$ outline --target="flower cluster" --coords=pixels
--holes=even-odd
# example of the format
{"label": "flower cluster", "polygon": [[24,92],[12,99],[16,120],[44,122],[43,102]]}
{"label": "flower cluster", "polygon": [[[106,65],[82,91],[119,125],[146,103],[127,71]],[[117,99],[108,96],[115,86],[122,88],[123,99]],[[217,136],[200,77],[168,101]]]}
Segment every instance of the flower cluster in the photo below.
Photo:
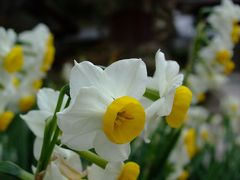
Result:
{"label": "flower cluster", "polygon": [[193,100],[195,103],[205,101],[205,94],[209,89],[213,89],[218,87],[226,82],[227,75],[231,73],[235,69],[235,64],[233,60],[233,50],[236,44],[240,39],[240,25],[238,24],[240,20],[240,6],[233,4],[231,0],[223,0],[221,4],[213,8],[211,13],[207,19],[206,23],[200,22],[198,29],[198,34],[195,40],[195,46],[201,48],[195,49],[193,61],[197,61],[194,66],[194,73],[190,75],[188,79],[188,83],[192,90],[194,95]]}
{"label": "flower cluster", "polygon": [[[37,101],[39,109],[31,111],[26,114],[21,116],[25,121],[36,136],[34,148],[35,158],[39,161],[36,171],[36,176],[40,176],[44,173],[44,179],[59,179],[88,176],[88,179],[122,179],[120,180],[130,179],[134,180],[139,176],[140,168],[138,164],[134,162],[123,162],[128,160],[131,150],[130,143],[138,137],[145,139],[145,141],[150,142],[151,135],[154,131],[154,127],[159,123],[161,117],[166,117],[166,123],[173,128],[178,128],[182,126],[188,109],[190,105],[192,95],[190,90],[186,86],[182,86],[183,75],[179,73],[179,65],[174,61],[166,61],[163,53],[159,50],[156,54],[156,71],[153,77],[148,77],[145,63],[140,59],[126,59],[118,61],[103,69],[87,61],[79,63],[76,62],[70,73],[69,93],[63,94],[48,88],[42,89],[37,93]],[[89,167],[83,172],[80,167],[79,157],[75,153],[95,164]],[[46,161],[46,154],[48,153],[50,162]],[[52,152],[49,153],[49,148],[53,148]],[[58,106],[58,112],[54,108]],[[88,150],[94,150],[95,153]]]}
{"label": "flower cluster", "polygon": [[191,53],[192,55],[190,64],[192,68],[186,80],[186,84],[188,84],[193,93],[193,104],[189,110],[186,120],[186,124],[180,137],[178,142],[170,156],[169,161],[173,166],[174,170],[168,177],[170,179],[187,179],[193,171],[194,173],[195,159],[202,158],[204,167],[209,168],[213,161],[222,162],[227,158],[227,153],[233,151],[235,145],[239,145],[239,118],[240,118],[238,110],[240,106],[239,102],[239,98],[231,95],[223,96],[226,92],[218,93],[221,97],[219,100],[219,105],[215,105],[215,108],[210,107],[207,102],[206,93],[213,90],[216,94],[217,90],[223,87],[227,86],[228,75],[234,70],[235,65],[232,59],[234,54],[233,49],[240,39],[240,25],[238,24],[240,20],[240,7],[234,4],[229,0],[223,0],[221,4],[213,8],[205,23],[201,22],[199,23],[196,37],[193,44],[194,47]]}
{"label": "flower cluster", "polygon": [[0,26],[0,74],[1,72],[0,81],[0,96],[1,100],[0,105],[0,131],[4,131],[12,120],[15,113],[24,112],[30,109],[35,103],[35,95],[38,90],[43,85],[43,79],[46,75],[47,71],[50,69],[54,59],[55,49],[54,47],[53,36],[46,25],[42,24],[38,24],[33,30],[21,32],[22,33],[17,34],[11,29],[6,30]]}

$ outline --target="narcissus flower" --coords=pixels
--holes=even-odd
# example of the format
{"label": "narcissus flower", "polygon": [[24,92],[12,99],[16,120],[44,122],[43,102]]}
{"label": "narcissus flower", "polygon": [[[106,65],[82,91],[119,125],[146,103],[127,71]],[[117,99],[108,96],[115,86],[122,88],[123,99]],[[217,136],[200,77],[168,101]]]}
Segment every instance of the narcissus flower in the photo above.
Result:
{"label": "narcissus flower", "polygon": [[239,113],[240,106],[239,97],[233,95],[229,95],[225,97],[224,97],[222,102],[221,103],[221,107],[223,112],[232,118],[232,117],[236,116],[234,117],[240,117],[240,111]]}
{"label": "narcissus flower", "polygon": [[222,68],[220,68],[222,65],[223,67],[226,62],[231,60],[233,56],[233,45],[230,43],[225,39],[219,35],[218,35],[214,37],[207,46],[201,49],[199,53],[200,59],[204,61],[209,67],[210,68],[215,68],[212,70],[217,71],[222,71]]}
{"label": "narcissus flower", "polygon": [[28,71],[30,69],[35,71],[39,73],[40,69],[43,74],[45,74],[45,72],[49,70],[53,62],[55,53],[54,41],[53,35],[50,31],[47,26],[43,24],[40,24],[33,28],[35,29],[29,31],[25,31],[19,34],[19,39],[22,43],[23,41],[23,46],[25,54],[25,57],[26,61],[24,65],[24,70]]}
{"label": "narcissus flower", "polygon": [[130,151],[130,147],[129,143],[140,134],[144,127],[145,123],[145,111],[139,100],[145,92],[147,76],[146,67],[143,61],[139,59],[128,59],[118,61],[103,69],[88,62],[76,63],[71,72],[70,81],[70,93],[72,100],[69,107],[62,112],[58,114],[58,124],[63,133],[61,142],[76,150],[87,150],[93,148],[101,156],[110,161],[121,161],[128,158]]}
{"label": "narcissus flower", "polygon": [[149,77],[149,82],[147,88],[156,92],[158,92],[159,96],[159,99],[153,102],[154,101],[149,101],[146,109],[147,115],[147,122],[144,135],[145,141],[149,141],[148,137],[154,130],[156,128],[159,121],[158,120],[160,117],[169,115],[172,109],[173,102],[176,89],[177,88],[182,84],[183,79],[183,75],[179,73],[179,65],[174,61],[166,61],[164,54],[159,50],[156,54],[155,60],[156,62],[156,69],[155,73],[153,77]]}
{"label": "narcissus flower", "polygon": [[[233,43],[237,43],[239,41],[240,37],[240,27],[238,23],[240,20],[240,9],[239,5],[234,4],[231,0],[222,0],[222,2],[220,5],[213,8],[213,11],[209,17],[208,16],[208,21],[213,28],[219,33],[220,33],[222,37],[229,41]],[[224,25],[221,23],[224,22]]]}
{"label": "narcissus flower", "polygon": [[88,173],[88,179],[91,180],[137,180],[138,177],[140,173],[140,169],[139,165],[134,162],[128,162],[125,164],[121,162],[110,162],[112,163],[108,163],[105,169],[102,169],[98,167],[95,165],[93,165],[87,169]]}
{"label": "narcissus flower", "polygon": [[[25,115],[21,115],[21,118],[26,122],[28,126],[35,135],[36,139],[34,143],[34,156],[38,161],[40,153],[42,146],[44,132],[45,124],[47,119],[53,116],[56,106],[59,94],[60,93],[49,88],[43,88],[38,92],[37,97],[37,103],[40,110],[33,110],[29,112]],[[80,179],[85,175],[82,172],[82,167],[80,159],[77,154],[70,150],[64,149],[58,146],[55,146],[50,162],[46,170],[43,175],[43,180],[57,180],[76,179]],[[61,109],[62,111],[67,100],[67,96],[65,96],[62,104]]]}

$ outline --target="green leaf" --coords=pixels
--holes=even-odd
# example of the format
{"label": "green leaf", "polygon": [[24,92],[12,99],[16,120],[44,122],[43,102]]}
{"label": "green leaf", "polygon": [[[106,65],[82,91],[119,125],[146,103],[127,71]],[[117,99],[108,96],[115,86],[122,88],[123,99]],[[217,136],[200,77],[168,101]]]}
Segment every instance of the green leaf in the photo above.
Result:
{"label": "green leaf", "polygon": [[33,180],[34,178],[34,176],[30,173],[20,168],[20,167],[13,163],[8,161],[0,161],[0,173],[2,173],[10,175],[18,178],[24,180]]}

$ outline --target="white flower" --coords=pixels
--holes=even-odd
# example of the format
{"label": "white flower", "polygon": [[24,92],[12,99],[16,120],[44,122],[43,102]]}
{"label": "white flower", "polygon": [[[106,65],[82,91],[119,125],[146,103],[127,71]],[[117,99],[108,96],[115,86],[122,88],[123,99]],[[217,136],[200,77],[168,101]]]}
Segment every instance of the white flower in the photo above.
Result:
{"label": "white flower", "polygon": [[[27,124],[31,130],[37,137],[34,143],[34,157],[38,160],[40,156],[40,152],[42,148],[44,128],[45,128],[45,123],[46,119],[52,117],[55,110],[59,94],[59,92],[48,88],[44,88],[39,91],[37,95],[37,99],[39,110],[35,110],[31,111],[25,115],[21,115],[21,117]],[[79,178],[83,177],[82,171],[82,167],[80,159],[77,154],[70,150],[64,149],[58,146],[55,146],[51,160],[47,168],[43,179],[46,180],[60,180],[58,179],[66,180],[70,178],[81,179]],[[62,105],[62,110],[65,105],[67,100],[67,96],[65,96]]]}
{"label": "white flower", "polygon": [[[39,159],[40,153],[42,146],[44,134],[44,131],[47,119],[52,117],[54,113],[57,104],[59,93],[58,91],[55,91],[49,88],[43,88],[42,90],[41,88],[37,94],[37,104],[39,108],[39,110],[33,110],[24,115],[19,116],[26,122],[26,123],[30,129],[36,137],[36,139],[34,143],[34,155],[36,159]],[[67,101],[67,97],[65,94],[64,99],[61,108],[62,111]]]}
{"label": "white flower", "polygon": [[[217,64],[216,61],[221,61],[221,59],[223,59],[222,61],[226,60],[227,59],[231,59],[233,55],[233,45],[231,44],[220,36],[218,35],[214,37],[207,46],[201,49],[199,53],[200,58],[211,67],[212,66],[215,64]],[[226,55],[223,57],[221,57],[221,55]]]}
{"label": "white flower", "polygon": [[207,119],[209,115],[209,113],[206,108],[205,108],[201,106],[194,106],[190,108],[188,114],[188,119],[187,124],[192,127],[194,128],[198,128],[199,127],[206,122]]}
{"label": "white flower", "polygon": [[[221,34],[221,35],[225,40],[234,41],[234,39],[231,39],[233,35],[234,24],[236,24],[240,19],[240,9],[239,5],[235,5],[231,0],[222,0],[222,2],[220,5],[213,8],[213,12],[211,14],[208,18],[208,22],[212,25],[215,30]],[[238,32],[237,32],[238,34],[240,33]]]}
{"label": "white flower", "polygon": [[47,26],[43,24],[39,24],[32,30],[30,30],[22,32],[19,35],[19,40],[25,43],[24,48],[27,52],[30,52],[39,53],[35,55],[40,55],[41,57],[44,53],[46,47],[46,43],[49,37],[50,32]]}
{"label": "white flower", "polygon": [[110,161],[121,161],[127,159],[130,153],[130,146],[129,142],[139,135],[144,127],[145,119],[145,113],[144,109],[138,101],[142,96],[145,91],[147,75],[146,67],[143,61],[139,59],[127,59],[115,62],[103,70],[89,62],[76,63],[71,72],[70,81],[70,93],[72,100],[69,107],[61,113],[58,113],[58,124],[63,133],[62,142],[72,148],[78,150],[87,150],[93,148],[101,156]]}
{"label": "white flower", "polygon": [[[198,76],[201,82],[199,85],[203,85],[203,87],[199,87],[200,90],[201,88],[203,93],[205,89],[206,90],[205,93],[208,90],[216,89],[217,88],[223,84],[227,81],[226,75],[221,74],[223,73],[218,73],[213,71],[209,71],[209,69],[207,69],[202,65],[200,64],[195,66],[196,76]],[[194,80],[193,78],[191,82],[194,86]],[[191,84],[190,85],[191,87]]]}
{"label": "white flower", "polygon": [[[205,98],[205,93],[208,91],[209,87],[209,83],[208,79],[205,78],[205,76],[201,76],[197,74],[190,74],[188,78],[188,85],[192,92],[193,92],[193,96],[192,103],[195,104],[199,102],[200,102],[204,101],[206,97]],[[196,65],[198,65],[197,63]]]}
{"label": "white flower", "polygon": [[[145,127],[145,129],[144,138],[146,142],[149,142],[148,136],[157,128],[158,121],[156,120],[160,118],[160,117],[169,115],[172,109],[173,102],[176,88],[177,88],[182,85],[183,78],[183,74],[179,74],[179,65],[174,61],[166,61],[164,54],[159,50],[158,50],[156,54],[155,60],[156,62],[156,69],[155,73],[153,77],[149,77],[149,82],[147,86],[148,89],[154,90],[159,92],[159,97],[160,97],[157,101],[153,102],[148,101],[146,109],[147,117],[147,123]],[[146,97],[145,99],[145,105],[146,103]]]}
{"label": "white flower", "polygon": [[240,111],[239,113],[240,105],[240,98],[237,96],[229,95],[225,97],[224,97],[221,102],[221,108],[223,112],[231,118],[231,121],[236,120],[238,120],[240,117]]}
{"label": "white flower", "polygon": [[27,71],[32,71],[39,72],[41,68],[44,72],[48,70],[48,66],[47,69],[43,68],[44,65],[51,66],[52,62],[53,62],[54,54],[55,50],[53,44],[53,36],[46,25],[42,24],[38,24],[33,30],[25,31],[19,34],[19,40],[22,41],[25,54],[25,59],[24,70]]}

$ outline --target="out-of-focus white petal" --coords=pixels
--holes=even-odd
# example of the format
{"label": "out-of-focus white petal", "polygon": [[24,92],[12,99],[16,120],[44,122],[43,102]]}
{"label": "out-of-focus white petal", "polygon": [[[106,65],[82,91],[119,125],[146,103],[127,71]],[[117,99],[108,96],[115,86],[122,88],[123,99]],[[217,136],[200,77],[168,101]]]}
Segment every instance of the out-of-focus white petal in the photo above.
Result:
{"label": "out-of-focus white petal", "polygon": [[45,125],[45,120],[53,115],[50,113],[46,111],[33,110],[24,115],[19,116],[26,122],[28,126],[34,134],[35,136],[43,138],[44,131]]}
{"label": "out-of-focus white petal", "polygon": [[41,152],[43,142],[43,138],[36,137],[35,142],[34,140],[33,153],[36,160],[39,160]]}
{"label": "out-of-focus white petal", "polygon": [[[54,91],[53,89],[47,88],[43,88],[42,90],[41,88],[37,94],[37,103],[40,110],[48,111],[49,112],[54,113],[57,104],[59,93],[60,95],[59,91]],[[63,109],[67,101],[67,97],[65,94],[62,105],[62,109]]]}

